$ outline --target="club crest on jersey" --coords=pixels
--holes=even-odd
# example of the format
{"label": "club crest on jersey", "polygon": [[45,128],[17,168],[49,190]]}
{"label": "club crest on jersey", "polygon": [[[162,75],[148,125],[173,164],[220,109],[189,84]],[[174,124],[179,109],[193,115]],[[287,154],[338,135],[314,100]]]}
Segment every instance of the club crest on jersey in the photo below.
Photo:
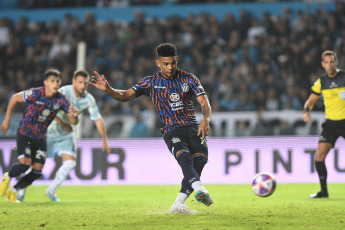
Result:
{"label": "club crest on jersey", "polygon": [[188,87],[187,83],[184,83],[182,86],[182,91],[186,93],[187,92],[189,91],[189,85]]}
{"label": "club crest on jersey", "polygon": [[50,110],[49,109],[45,109],[44,111],[43,109],[42,115],[46,117],[50,115]]}
{"label": "club crest on jersey", "polygon": [[170,96],[170,100],[175,102],[179,101],[180,97],[179,96],[177,93],[172,93]]}
{"label": "club crest on jersey", "polygon": [[59,104],[54,104],[53,106],[53,110],[59,110],[60,106]]}

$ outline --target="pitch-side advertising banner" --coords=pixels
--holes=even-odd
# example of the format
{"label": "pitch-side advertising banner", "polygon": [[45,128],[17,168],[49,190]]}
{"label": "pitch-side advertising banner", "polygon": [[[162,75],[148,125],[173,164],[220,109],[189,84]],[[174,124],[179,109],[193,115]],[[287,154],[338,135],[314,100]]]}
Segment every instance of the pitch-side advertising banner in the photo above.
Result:
{"label": "pitch-side advertising banner", "polygon": [[[217,184],[249,184],[256,173],[267,171],[274,175],[279,183],[318,183],[317,173],[314,166],[314,160],[319,137],[242,137],[240,138],[209,138],[207,142],[209,147],[209,162],[205,167],[201,177],[202,183]],[[83,185],[116,184],[180,184],[182,177],[182,173],[178,164],[167,148],[162,138],[155,139],[110,139],[109,143],[112,150],[108,156],[101,151],[102,140],[90,139],[77,140],[78,152],[77,167],[63,184]],[[334,149],[331,150],[326,160],[329,183],[345,183],[345,143],[344,139],[339,139]],[[0,172],[5,172],[9,170],[11,165],[17,162],[16,144],[14,140],[0,140]],[[34,184],[49,184],[52,180],[61,163],[61,158],[47,159],[43,172],[44,178],[34,182]]]}

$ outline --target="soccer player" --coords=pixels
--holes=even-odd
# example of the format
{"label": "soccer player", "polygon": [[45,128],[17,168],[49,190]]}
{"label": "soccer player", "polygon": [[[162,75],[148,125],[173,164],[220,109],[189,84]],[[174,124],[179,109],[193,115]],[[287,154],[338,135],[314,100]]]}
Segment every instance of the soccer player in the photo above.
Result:
{"label": "soccer player", "polygon": [[[4,173],[0,188],[0,195],[5,196],[12,202],[17,202],[16,192],[32,184],[34,180],[38,179],[42,175],[42,171],[46,158],[46,138],[48,125],[52,122],[59,110],[64,111],[72,124],[77,124],[78,120],[78,111],[75,107],[71,106],[67,98],[62,94],[58,90],[61,85],[61,73],[57,70],[50,69],[44,73],[44,87],[30,89],[14,94],[11,98],[8,105],[4,121],[1,123],[0,128],[6,134],[9,127],[12,114],[16,104],[26,102],[27,104],[24,115],[19,125],[17,136],[17,150],[19,163],[12,166],[9,172]],[[8,189],[11,179],[20,175],[29,169],[31,164],[32,169],[28,174],[22,177],[12,189]]]}
{"label": "soccer player", "polygon": [[[59,202],[60,200],[56,194],[56,190],[68,176],[71,171],[75,168],[77,155],[76,150],[75,132],[70,124],[69,120],[65,113],[59,112],[53,122],[48,126],[47,145],[48,158],[54,158],[57,153],[62,159],[63,163],[58,170],[54,179],[46,191],[46,196],[52,200],[50,201]],[[72,85],[67,85],[60,88],[59,91],[65,95],[72,105],[76,107],[79,111],[79,114],[87,110],[92,120],[94,120],[98,131],[102,139],[102,150],[109,154],[110,152],[105,125],[102,117],[99,111],[94,98],[87,90],[90,76],[88,72],[83,70],[76,70],[73,75]],[[21,201],[24,200],[25,190],[18,191],[17,199]]]}
{"label": "soccer player", "polygon": [[[203,169],[208,160],[208,150],[206,138],[210,133],[209,121],[210,123],[211,108],[208,99],[202,86],[197,77],[190,73],[177,69],[177,64],[178,60],[176,47],[169,43],[159,45],[156,49],[157,58],[156,64],[160,69],[160,71],[139,81],[135,86],[127,90],[113,89],[103,75],[101,76],[95,71],[90,84],[103,91],[116,100],[124,102],[132,100],[137,97],[144,95],[148,96],[152,101],[158,113],[163,126],[162,132],[168,148],[177,161],[181,168],[184,176],[180,192],[177,197],[169,212],[172,213],[196,213],[196,211],[190,209],[186,206],[185,201],[194,190],[196,200],[210,206],[213,202],[208,192],[201,183],[200,178]],[[201,107],[203,118],[198,126],[194,112],[192,97],[195,97]]]}
{"label": "soccer player", "polygon": [[327,50],[322,53],[322,59],[321,64],[325,71],[325,72],[314,84],[311,88],[312,92],[309,97],[304,106],[304,121],[307,122],[311,121],[311,116],[310,112],[315,104],[319,99],[321,94],[323,95],[325,108],[326,121],[322,125],[322,131],[320,136],[315,158],[315,165],[319,178],[321,187],[321,191],[315,194],[311,194],[309,198],[319,198],[328,197],[327,182],[327,171],[325,163],[325,159],[331,148],[333,148],[339,136],[345,137],[345,71],[336,68],[338,61],[335,52]]}

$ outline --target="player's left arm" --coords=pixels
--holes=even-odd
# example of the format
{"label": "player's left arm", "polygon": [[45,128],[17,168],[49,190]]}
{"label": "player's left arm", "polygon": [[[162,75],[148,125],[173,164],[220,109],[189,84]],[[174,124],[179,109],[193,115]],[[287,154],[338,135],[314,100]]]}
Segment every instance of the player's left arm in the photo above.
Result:
{"label": "player's left arm", "polygon": [[102,138],[102,150],[108,153],[107,154],[111,153],[110,152],[110,148],[108,142],[106,129],[103,118],[102,118],[95,120],[95,122],[97,129],[100,134],[100,135]]}
{"label": "player's left arm", "polygon": [[205,94],[206,95],[201,95],[197,97],[197,100],[198,102],[201,106],[201,110],[203,115],[203,119],[200,124],[199,126],[198,133],[198,137],[201,133],[202,137],[202,141],[204,141],[205,137],[209,135],[210,135],[210,124],[209,126],[211,115],[211,108],[207,95]]}
{"label": "player's left arm", "polygon": [[67,132],[71,132],[72,130],[72,126],[69,124],[65,122],[57,116],[53,119],[57,122],[57,123],[63,127]]}

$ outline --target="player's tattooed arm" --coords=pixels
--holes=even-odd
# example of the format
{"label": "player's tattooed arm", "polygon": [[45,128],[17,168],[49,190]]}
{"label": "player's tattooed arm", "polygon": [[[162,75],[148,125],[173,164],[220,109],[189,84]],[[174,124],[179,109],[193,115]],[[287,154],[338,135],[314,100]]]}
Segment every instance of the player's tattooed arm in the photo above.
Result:
{"label": "player's tattooed arm", "polygon": [[210,135],[210,128],[209,124],[211,115],[211,108],[210,104],[206,95],[202,95],[198,97],[197,96],[197,100],[201,106],[201,110],[203,115],[203,119],[200,124],[199,126],[198,133],[198,137],[201,133],[202,136],[201,139],[204,140],[206,136]]}

